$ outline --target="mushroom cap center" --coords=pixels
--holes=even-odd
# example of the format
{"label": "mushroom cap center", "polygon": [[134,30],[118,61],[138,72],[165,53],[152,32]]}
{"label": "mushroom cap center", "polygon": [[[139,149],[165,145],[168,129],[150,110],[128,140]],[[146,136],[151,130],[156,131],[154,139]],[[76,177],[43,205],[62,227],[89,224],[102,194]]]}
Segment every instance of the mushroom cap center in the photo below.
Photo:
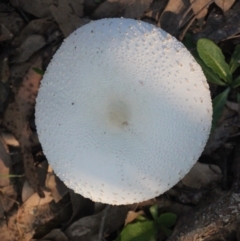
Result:
{"label": "mushroom cap center", "polygon": [[117,128],[122,128],[125,126],[129,125],[130,121],[130,110],[128,104],[121,100],[117,100],[115,101],[111,101],[111,102],[108,107],[108,120],[111,125]]}

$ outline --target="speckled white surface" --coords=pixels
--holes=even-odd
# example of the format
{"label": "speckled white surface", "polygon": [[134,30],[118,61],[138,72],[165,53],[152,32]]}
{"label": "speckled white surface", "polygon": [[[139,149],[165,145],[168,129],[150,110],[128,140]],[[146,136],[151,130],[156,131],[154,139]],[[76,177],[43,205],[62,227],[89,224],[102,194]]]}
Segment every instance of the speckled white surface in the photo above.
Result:
{"label": "speckled white surface", "polygon": [[212,111],[210,93],[204,76],[200,68],[188,51],[184,48],[182,44],[165,32],[154,26],[144,22],[128,19],[119,19],[104,19],[92,22],[78,29],[66,39],[53,58],[43,78],[37,99],[36,110],[36,122],[39,138],[46,156],[56,173],[66,184],[76,192],[95,201],[118,205],[139,202],[155,197],[169,189],[181,179],[190,169],[197,160],[203,149],[207,140],[211,126]]}

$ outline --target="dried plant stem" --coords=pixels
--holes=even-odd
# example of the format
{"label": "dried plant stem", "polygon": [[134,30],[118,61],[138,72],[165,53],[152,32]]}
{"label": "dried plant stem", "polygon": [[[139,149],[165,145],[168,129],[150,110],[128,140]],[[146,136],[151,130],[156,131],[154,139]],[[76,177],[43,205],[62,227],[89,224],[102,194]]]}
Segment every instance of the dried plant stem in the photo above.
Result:
{"label": "dried plant stem", "polygon": [[102,217],[100,226],[98,236],[98,241],[103,241],[104,239],[103,240],[104,233],[105,221],[108,214],[108,212],[111,206],[109,205],[107,205],[103,212],[104,212]]}

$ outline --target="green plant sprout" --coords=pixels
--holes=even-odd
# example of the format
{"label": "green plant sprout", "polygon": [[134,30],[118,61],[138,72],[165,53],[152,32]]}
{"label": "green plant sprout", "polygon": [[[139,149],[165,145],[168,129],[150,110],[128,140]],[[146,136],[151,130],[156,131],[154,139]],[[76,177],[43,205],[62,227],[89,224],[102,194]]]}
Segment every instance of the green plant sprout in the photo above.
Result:
{"label": "green plant sprout", "polygon": [[24,174],[22,175],[8,174],[0,174],[0,178],[9,178],[22,177],[24,176]]}
{"label": "green plant sprout", "polygon": [[38,68],[34,67],[32,69],[37,73],[43,76],[44,75],[44,71]]}
{"label": "green plant sprout", "polygon": [[116,241],[156,241],[158,232],[161,231],[168,237],[170,237],[172,233],[171,227],[176,223],[177,217],[175,214],[171,213],[167,213],[161,214],[159,216],[157,205],[152,205],[149,210],[151,215],[151,219],[141,215],[136,218],[133,222],[126,225],[121,232],[117,238]]}
{"label": "green plant sprout", "polygon": [[[236,88],[240,86],[240,75],[235,78],[233,74],[237,70],[240,65],[240,45],[236,46],[234,51],[228,64],[220,48],[212,41],[208,39],[203,38],[198,40],[196,47],[188,34],[183,41],[185,45],[190,51],[194,57],[201,67],[206,77],[208,82],[221,86],[225,87],[225,90],[223,91],[214,98],[213,99],[213,113],[212,130],[214,130],[223,112],[224,107],[227,101],[230,91],[236,90]],[[236,98],[239,103],[240,100],[240,95],[237,91]]]}

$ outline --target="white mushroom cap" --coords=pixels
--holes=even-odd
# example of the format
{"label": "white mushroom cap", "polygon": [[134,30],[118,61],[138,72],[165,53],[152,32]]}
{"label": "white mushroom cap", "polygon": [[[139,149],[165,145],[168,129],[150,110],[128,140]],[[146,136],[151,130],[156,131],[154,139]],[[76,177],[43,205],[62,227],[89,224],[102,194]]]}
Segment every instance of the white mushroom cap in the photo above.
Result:
{"label": "white mushroom cap", "polygon": [[150,24],[130,19],[119,19],[104,19],[92,22],[78,29],[66,39],[53,58],[43,78],[37,99],[36,112],[36,122],[39,138],[46,156],[58,176],[71,188],[76,192],[95,201],[118,205],[139,202],[155,197],[165,192],[178,182],[190,169],[199,157],[208,138],[211,126],[212,107],[209,89],[202,70],[191,55],[181,43],[164,31]]}

